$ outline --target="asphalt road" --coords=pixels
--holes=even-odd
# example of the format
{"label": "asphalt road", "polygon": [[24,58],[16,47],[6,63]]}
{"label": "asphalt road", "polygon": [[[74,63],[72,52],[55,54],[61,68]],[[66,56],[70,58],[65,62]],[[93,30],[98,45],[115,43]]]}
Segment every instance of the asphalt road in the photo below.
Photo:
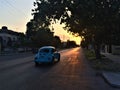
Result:
{"label": "asphalt road", "polygon": [[[0,56],[0,90],[118,90],[117,88],[113,88],[106,83],[101,76],[96,76],[96,75],[95,71],[91,68],[90,67],[88,63],[83,54],[82,49],[77,48],[73,48],[68,50],[60,51],[61,55],[61,61],[52,65],[47,64],[43,64],[38,67],[35,67],[33,60],[35,55],[29,54],[17,57],[16,55],[2,57],[2,59]],[[11,59],[7,59],[10,57],[11,57]]]}

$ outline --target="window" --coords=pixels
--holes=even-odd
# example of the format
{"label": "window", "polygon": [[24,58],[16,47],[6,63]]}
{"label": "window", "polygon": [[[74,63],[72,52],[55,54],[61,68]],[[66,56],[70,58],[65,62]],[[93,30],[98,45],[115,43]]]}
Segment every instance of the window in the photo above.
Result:
{"label": "window", "polygon": [[49,53],[49,49],[41,49],[40,52],[45,53]]}

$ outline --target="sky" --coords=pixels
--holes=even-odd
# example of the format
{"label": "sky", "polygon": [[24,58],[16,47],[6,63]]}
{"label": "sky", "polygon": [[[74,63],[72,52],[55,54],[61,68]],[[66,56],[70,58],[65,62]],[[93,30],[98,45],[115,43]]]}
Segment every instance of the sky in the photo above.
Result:
{"label": "sky", "polygon": [[[24,32],[25,34],[26,30],[26,26],[27,22],[28,22],[34,17],[31,15],[32,11],[30,10],[34,9],[33,2],[36,0],[0,0],[0,29],[3,26],[7,26],[8,28],[8,29],[19,32]],[[61,25],[57,23],[57,24],[54,25],[54,32],[55,32],[54,34],[58,36],[59,36],[62,41],[72,40],[76,41],[77,44],[79,44],[81,39],[79,38],[81,37],[76,37],[67,33],[68,32],[62,29],[63,25]]]}

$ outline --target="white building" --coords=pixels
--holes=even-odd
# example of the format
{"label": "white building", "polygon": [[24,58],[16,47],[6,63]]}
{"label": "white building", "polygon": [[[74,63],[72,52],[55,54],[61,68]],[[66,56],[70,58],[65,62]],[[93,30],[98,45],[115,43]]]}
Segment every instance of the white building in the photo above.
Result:
{"label": "white building", "polygon": [[16,32],[11,30],[7,30],[9,29],[5,26],[3,26],[0,30],[0,42],[1,48],[0,46],[1,49],[10,47],[14,46],[15,43],[19,42],[19,37],[21,33]]}

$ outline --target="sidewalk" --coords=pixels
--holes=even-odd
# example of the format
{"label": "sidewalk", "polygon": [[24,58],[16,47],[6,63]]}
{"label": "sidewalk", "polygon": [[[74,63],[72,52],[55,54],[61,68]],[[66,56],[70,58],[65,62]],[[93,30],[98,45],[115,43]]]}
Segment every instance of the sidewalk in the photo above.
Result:
{"label": "sidewalk", "polygon": [[1,54],[0,52],[0,56],[10,56],[20,54],[31,53],[33,52],[9,52],[5,53],[7,52],[2,52]]}
{"label": "sidewalk", "polygon": [[[120,72],[114,73],[116,72],[107,72],[103,71],[102,74],[103,77],[111,86],[120,88]],[[120,56],[116,55],[113,55],[109,53],[102,53],[102,55],[104,55],[111,60],[115,62],[120,63]]]}
{"label": "sidewalk", "polygon": [[109,53],[101,53],[111,60],[113,60],[115,62],[120,63],[120,55],[113,55]]}
{"label": "sidewalk", "polygon": [[5,56],[14,55],[18,53],[19,52],[2,52],[1,51],[0,56]]}

